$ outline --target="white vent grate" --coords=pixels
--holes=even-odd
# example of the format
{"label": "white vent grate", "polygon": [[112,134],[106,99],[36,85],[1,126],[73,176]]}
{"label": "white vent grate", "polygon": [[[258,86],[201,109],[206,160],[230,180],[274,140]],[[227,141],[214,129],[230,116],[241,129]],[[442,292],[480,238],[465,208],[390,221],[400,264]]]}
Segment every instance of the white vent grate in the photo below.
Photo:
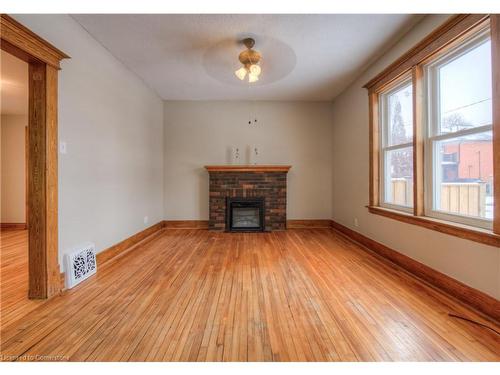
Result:
{"label": "white vent grate", "polygon": [[75,249],[69,254],[66,255],[66,288],[70,289],[87,278],[96,273],[96,262],[95,245],[92,243],[87,243]]}

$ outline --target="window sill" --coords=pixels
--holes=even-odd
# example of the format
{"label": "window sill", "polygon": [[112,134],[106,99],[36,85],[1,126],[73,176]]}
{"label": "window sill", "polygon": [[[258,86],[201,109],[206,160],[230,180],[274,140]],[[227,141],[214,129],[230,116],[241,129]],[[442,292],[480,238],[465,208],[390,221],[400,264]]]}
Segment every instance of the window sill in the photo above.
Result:
{"label": "window sill", "polygon": [[494,233],[488,230],[440,220],[427,217],[416,216],[402,212],[375,206],[367,206],[370,213],[376,214],[407,223],[420,226],[443,233],[472,241],[477,242],[496,247],[500,247],[500,235]]}

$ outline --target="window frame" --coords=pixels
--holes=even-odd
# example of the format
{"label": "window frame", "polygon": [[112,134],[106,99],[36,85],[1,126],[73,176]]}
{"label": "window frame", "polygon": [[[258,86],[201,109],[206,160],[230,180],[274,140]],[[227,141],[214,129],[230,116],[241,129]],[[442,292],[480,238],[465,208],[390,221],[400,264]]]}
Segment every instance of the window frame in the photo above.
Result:
{"label": "window frame", "polygon": [[379,131],[381,135],[379,140],[380,156],[379,161],[380,177],[380,195],[379,199],[381,207],[402,211],[410,213],[413,211],[413,198],[411,206],[405,206],[392,203],[386,202],[386,187],[388,179],[389,179],[385,172],[386,172],[387,160],[388,152],[405,149],[410,147],[413,148],[413,133],[412,136],[412,141],[395,145],[389,145],[390,129],[390,120],[388,110],[388,97],[392,94],[408,86],[412,86],[413,84],[411,74],[405,74],[392,85],[379,93]]}
{"label": "window frame", "polygon": [[[364,86],[368,91],[369,100],[370,132],[369,136],[370,180],[369,212],[485,244],[500,247],[500,82],[500,15],[470,14],[462,14],[451,17],[444,23]],[[428,93],[428,86],[426,82],[426,70],[428,66],[435,65],[451,53],[462,50],[461,46],[477,38],[485,30],[489,31],[492,53],[492,101],[493,111],[491,128],[489,126],[461,131],[475,133],[492,130],[493,134],[494,214],[493,221],[475,218],[471,221],[465,216],[429,211],[429,198],[430,168],[429,148],[431,143],[428,117],[426,97]],[[383,142],[384,132],[382,128],[381,107],[382,96],[406,80],[411,76],[413,88],[413,165],[414,197],[413,208],[402,210],[400,206],[384,204],[384,174],[383,157],[384,153]],[[454,138],[458,136],[457,132],[442,138]],[[481,225],[483,221],[487,221],[487,225]]]}
{"label": "window frame", "polygon": [[424,83],[426,97],[430,99],[423,104],[426,115],[426,126],[424,126],[425,142],[425,150],[424,155],[425,159],[424,176],[426,182],[424,193],[424,211],[426,216],[446,221],[458,223],[480,228],[492,230],[493,226],[493,220],[450,213],[439,210],[435,207],[440,193],[439,189],[435,189],[435,183],[439,180],[437,176],[436,161],[439,152],[437,142],[469,135],[473,135],[493,131],[493,123],[473,128],[445,134],[441,133],[440,124],[441,120],[440,115],[439,85],[438,68],[463,56],[476,47],[490,39],[489,25],[485,24],[483,28],[467,34],[465,39],[457,43],[452,44],[445,52],[434,58],[428,63],[423,66],[424,74],[427,78]]}

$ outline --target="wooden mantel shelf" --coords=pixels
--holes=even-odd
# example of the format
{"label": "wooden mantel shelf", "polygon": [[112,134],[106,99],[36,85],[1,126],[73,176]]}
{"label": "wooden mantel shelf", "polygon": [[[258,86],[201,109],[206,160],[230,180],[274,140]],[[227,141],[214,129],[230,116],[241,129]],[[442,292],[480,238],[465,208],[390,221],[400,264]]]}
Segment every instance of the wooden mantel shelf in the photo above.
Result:
{"label": "wooden mantel shelf", "polygon": [[286,172],[292,167],[289,165],[209,165],[204,167],[210,172]]}

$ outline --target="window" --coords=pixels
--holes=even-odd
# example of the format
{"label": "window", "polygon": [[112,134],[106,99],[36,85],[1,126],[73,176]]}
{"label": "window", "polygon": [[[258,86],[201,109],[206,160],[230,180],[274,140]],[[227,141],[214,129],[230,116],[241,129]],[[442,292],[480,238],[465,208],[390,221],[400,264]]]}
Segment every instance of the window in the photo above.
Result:
{"label": "window", "polygon": [[370,116],[370,212],[494,246],[500,245],[500,81],[500,15],[485,15],[476,14],[454,16],[364,86],[369,92]]}
{"label": "window", "polygon": [[381,94],[380,108],[381,138],[381,168],[383,179],[381,200],[385,206],[403,209],[404,210],[413,207],[413,135],[412,84],[410,78],[391,90]]}
{"label": "window", "polygon": [[469,39],[432,62],[425,67],[425,79],[428,86],[427,114],[428,134],[425,150],[425,156],[427,161],[426,178],[428,184],[426,191],[426,212],[429,216],[485,228],[492,228],[494,192],[486,187],[493,184],[492,97],[491,44],[488,30],[479,33],[471,35]]}

